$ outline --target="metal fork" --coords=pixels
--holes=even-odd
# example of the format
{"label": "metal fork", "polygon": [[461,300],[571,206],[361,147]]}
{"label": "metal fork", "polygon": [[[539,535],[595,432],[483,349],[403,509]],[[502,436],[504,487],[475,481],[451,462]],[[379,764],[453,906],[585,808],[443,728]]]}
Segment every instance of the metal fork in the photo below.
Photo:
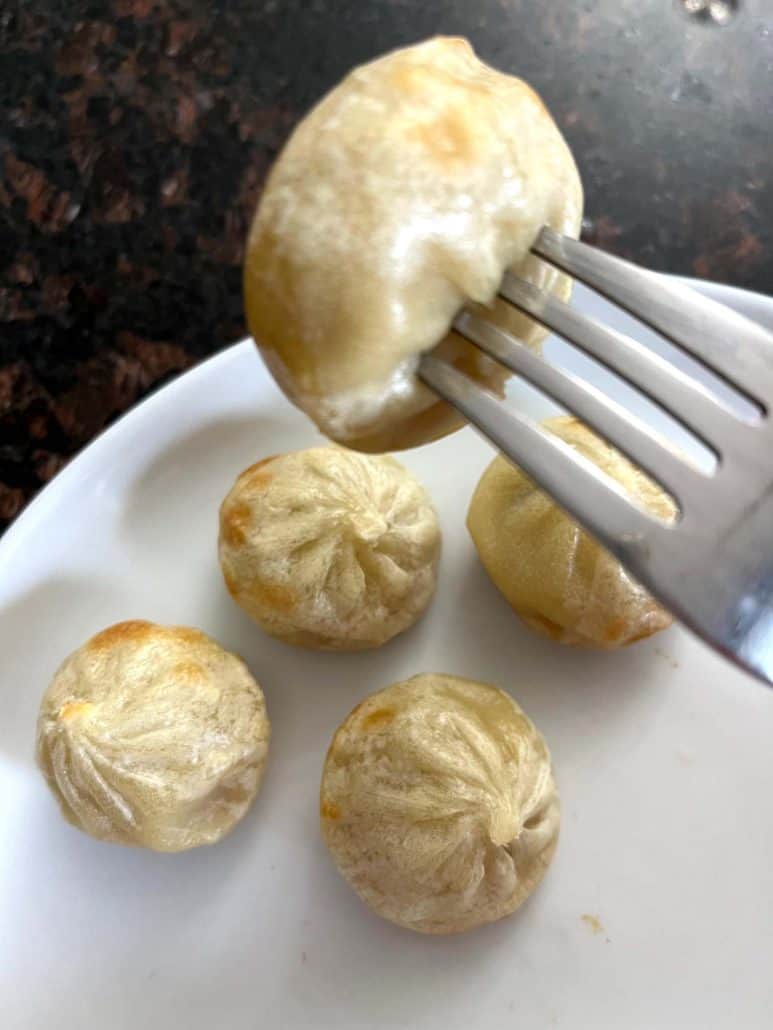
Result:
{"label": "metal fork", "polygon": [[745,418],[734,413],[700,383],[639,342],[588,317],[532,285],[507,274],[500,288],[500,296],[616,373],[677,418],[715,453],[718,462],[713,473],[703,472],[643,423],[587,382],[545,361],[490,320],[465,310],[455,319],[454,330],[579,417],[654,479],[675,499],[681,514],[669,525],[639,508],[595,466],[527,416],[508,407],[449,364],[429,354],[422,359],[418,375],[548,493],[627,567],[670,611],[713,647],[764,681],[773,681],[773,333],[734,311],[668,279],[544,228],[532,252],[593,288],[701,362],[752,402],[759,414]]}

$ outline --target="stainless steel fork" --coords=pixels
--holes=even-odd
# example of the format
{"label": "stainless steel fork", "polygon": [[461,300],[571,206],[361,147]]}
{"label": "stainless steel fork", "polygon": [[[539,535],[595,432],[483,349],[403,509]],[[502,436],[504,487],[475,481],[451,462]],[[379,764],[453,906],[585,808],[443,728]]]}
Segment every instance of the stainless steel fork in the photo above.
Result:
{"label": "stainless steel fork", "polygon": [[589,383],[545,361],[486,317],[463,310],[453,324],[458,333],[582,419],[666,489],[679,505],[679,518],[668,524],[640,509],[598,468],[521,412],[514,410],[431,353],[423,358],[418,372],[423,381],[475,425],[497,448],[535,480],[630,570],[670,611],[712,646],[766,682],[773,679],[773,333],[730,309],[668,279],[544,228],[533,248],[534,253],[593,288],[701,362],[752,402],[756,414],[746,418],[731,411],[711,391],[639,342],[584,315],[559,300],[509,274],[505,276],[499,295],[628,381],[682,423],[714,452],[718,461],[712,474],[703,472],[666,441]]}

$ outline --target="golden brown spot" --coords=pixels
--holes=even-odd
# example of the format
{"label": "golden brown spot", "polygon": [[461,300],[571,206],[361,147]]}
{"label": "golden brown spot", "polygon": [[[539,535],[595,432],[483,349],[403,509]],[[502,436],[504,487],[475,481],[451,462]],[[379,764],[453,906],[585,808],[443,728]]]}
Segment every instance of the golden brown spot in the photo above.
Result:
{"label": "golden brown spot", "polygon": [[472,348],[468,348],[462,353],[456,355],[452,361],[453,366],[466,375],[474,379],[478,379],[480,372],[480,364]]}
{"label": "golden brown spot", "polygon": [[341,813],[338,806],[326,800],[322,800],[320,806],[320,814],[322,818],[335,821],[340,819]]}
{"label": "golden brown spot", "polygon": [[362,721],[362,728],[365,730],[371,730],[383,727],[391,723],[395,716],[394,710],[390,708],[376,709],[364,717]]}
{"label": "golden brown spot", "polygon": [[233,784],[228,786],[222,786],[218,792],[218,800],[230,804],[244,804],[248,799],[248,795],[246,790],[237,784]]}
{"label": "golden brown spot", "polygon": [[351,711],[342,725],[341,729],[352,720],[360,711],[365,705],[369,703],[369,699],[367,698],[358,703]]}
{"label": "golden brown spot", "polygon": [[504,397],[504,385],[506,377],[496,370],[492,372],[481,367],[479,356],[480,352],[476,352],[472,345],[468,345],[465,350],[454,357],[451,362],[457,369],[475,381],[483,384],[489,390],[495,393],[499,398]]}
{"label": "golden brown spot", "polygon": [[257,582],[251,585],[250,590],[251,596],[259,605],[284,614],[290,614],[296,609],[297,601],[295,593],[289,588],[281,584]]}
{"label": "golden brown spot", "polygon": [[199,630],[189,627],[181,626],[179,627],[165,627],[171,636],[175,638],[177,641],[192,645],[199,645],[208,641],[206,635]]}
{"label": "golden brown spot", "polygon": [[251,512],[249,506],[243,502],[234,502],[221,511],[221,532],[222,538],[230,547],[238,547],[244,545],[247,540],[246,529],[250,522]]}
{"label": "golden brown spot", "polygon": [[413,131],[433,159],[442,164],[453,162],[471,163],[476,157],[475,142],[471,124],[460,111],[448,108],[434,120],[426,122],[416,127]]}
{"label": "golden brown spot", "polygon": [[613,643],[619,641],[624,634],[626,629],[626,622],[623,618],[619,617],[610,621],[603,630],[602,639],[606,642]]}
{"label": "golden brown spot", "polygon": [[255,463],[244,470],[238,477],[237,482],[247,481],[250,486],[265,486],[270,482],[273,477],[264,467],[283,455],[272,455]]}
{"label": "golden brown spot", "polygon": [[173,675],[180,680],[193,681],[200,681],[204,678],[204,674],[200,664],[193,662],[180,662],[175,665],[173,671]]}
{"label": "golden brown spot", "polygon": [[391,72],[390,79],[394,88],[403,93],[409,94],[423,93],[432,88],[434,76],[428,69],[407,64],[398,64]]}
{"label": "golden brown spot", "polygon": [[652,635],[653,631],[649,629],[645,629],[630,637],[628,641],[629,644],[632,644],[647,638]]}
{"label": "golden brown spot", "polygon": [[229,593],[234,599],[238,598],[240,592],[239,589],[239,585],[233,576],[224,568],[223,573],[226,586]]}
{"label": "golden brown spot", "polygon": [[254,473],[250,476],[249,483],[250,487],[257,488],[266,488],[270,483],[274,477],[268,470],[265,470],[260,472]]}
{"label": "golden brown spot", "polygon": [[58,716],[61,720],[68,721],[78,716],[87,714],[93,707],[93,703],[86,701],[81,700],[77,701],[71,701],[63,704],[58,713]]}
{"label": "golden brown spot", "polygon": [[119,623],[107,628],[94,636],[86,646],[90,650],[108,650],[125,644],[141,642],[156,634],[159,628],[155,624],[142,620],[132,620]]}

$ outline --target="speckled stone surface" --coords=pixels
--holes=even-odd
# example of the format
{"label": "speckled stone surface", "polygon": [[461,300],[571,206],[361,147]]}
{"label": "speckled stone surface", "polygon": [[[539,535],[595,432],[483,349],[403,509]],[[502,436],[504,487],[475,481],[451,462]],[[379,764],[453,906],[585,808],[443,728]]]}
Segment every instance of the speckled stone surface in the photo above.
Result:
{"label": "speckled stone surface", "polygon": [[742,0],[726,26],[687,16],[678,0],[549,0],[304,0],[163,0],[41,0],[5,1],[0,13],[0,530],[15,517],[32,494],[105,425],[151,389],[244,333],[240,287],[240,263],[245,232],[267,168],[300,114],[353,65],[393,47],[440,32],[466,34],[484,59],[529,80],[541,93],[574,148],[587,191],[586,239],[647,265],[773,293],[773,5],[770,0]]}

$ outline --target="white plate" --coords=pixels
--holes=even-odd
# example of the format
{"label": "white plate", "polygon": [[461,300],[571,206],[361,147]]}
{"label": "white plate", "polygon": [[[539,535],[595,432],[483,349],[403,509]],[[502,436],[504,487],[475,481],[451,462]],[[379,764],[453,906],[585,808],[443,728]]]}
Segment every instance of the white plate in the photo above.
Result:
{"label": "white plate", "polygon": [[[48,487],[0,542],[0,1027],[69,1030],[285,1028],[488,1030],[501,1027],[644,1028],[768,1028],[773,1018],[773,693],[737,672],[678,628],[616,655],[567,650],[532,635],[520,625],[482,572],[463,524],[467,502],[491,449],[469,430],[403,456],[437,500],[445,539],[439,594],[421,625],[375,653],[339,656],[295,650],[264,637],[232,603],[222,586],[215,549],[218,504],[238,471],[262,456],[316,442],[307,422],[279,396],[249,343],[232,347],[152,397],[93,444]],[[492,681],[513,692],[551,744],[563,803],[562,840],[547,880],[519,914],[494,926],[453,938],[428,938],[395,928],[368,912],[338,875],[318,836],[318,782],[325,749],[337,724],[365,693],[426,669]],[[63,822],[31,759],[38,701],[60,659],[97,630],[117,620],[136,617],[199,626],[245,657],[264,688],[274,729],[268,771],[258,803],[231,836],[216,847],[170,856],[96,843]],[[773,302],[736,291],[703,288],[773,325]],[[580,289],[576,301],[622,327],[629,323]],[[539,413],[549,410],[518,385],[515,398]],[[552,342],[551,356],[566,361],[566,349]]]}

